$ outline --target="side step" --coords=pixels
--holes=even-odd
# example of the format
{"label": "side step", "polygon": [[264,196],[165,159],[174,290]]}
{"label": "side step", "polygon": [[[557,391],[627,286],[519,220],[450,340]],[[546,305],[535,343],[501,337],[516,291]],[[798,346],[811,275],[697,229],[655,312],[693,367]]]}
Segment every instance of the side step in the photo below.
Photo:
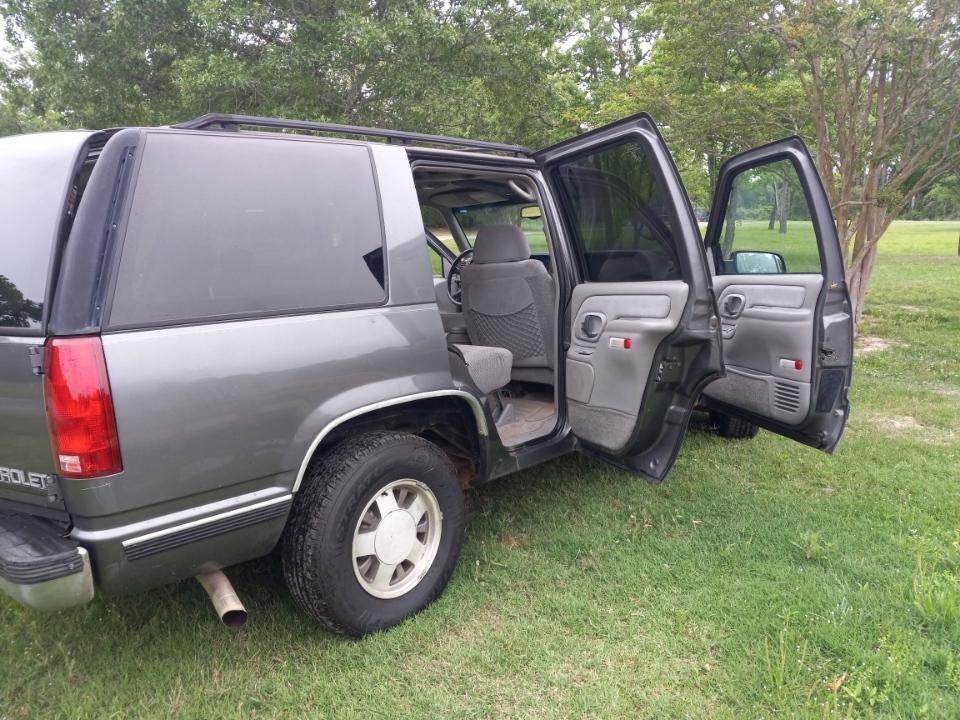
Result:
{"label": "side step", "polygon": [[63,537],[61,528],[45,519],[17,513],[0,511],[0,589],[25,606],[43,610],[58,610],[88,602],[94,595],[92,572],[87,552],[73,540]]}

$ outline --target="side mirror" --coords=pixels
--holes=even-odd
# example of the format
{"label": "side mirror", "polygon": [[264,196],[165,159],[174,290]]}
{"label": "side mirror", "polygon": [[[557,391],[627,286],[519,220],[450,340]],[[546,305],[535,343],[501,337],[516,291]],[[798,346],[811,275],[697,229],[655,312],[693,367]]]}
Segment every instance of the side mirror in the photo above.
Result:
{"label": "side mirror", "polygon": [[735,251],[731,256],[730,260],[737,274],[781,274],[786,273],[786,265],[783,256],[775,252],[752,251]]}
{"label": "side mirror", "polygon": [[525,219],[539,219],[542,215],[540,207],[536,205],[532,205],[530,206],[526,206],[521,209],[521,217]]}

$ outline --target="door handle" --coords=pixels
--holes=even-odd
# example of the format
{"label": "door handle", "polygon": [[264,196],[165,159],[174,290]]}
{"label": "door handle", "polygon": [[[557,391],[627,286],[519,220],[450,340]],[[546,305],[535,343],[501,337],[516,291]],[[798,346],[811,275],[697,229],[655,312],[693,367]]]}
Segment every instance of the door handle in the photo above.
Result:
{"label": "door handle", "polygon": [[721,310],[724,316],[730,318],[737,318],[742,312],[745,306],[745,298],[742,294],[728,294],[723,302]]}
{"label": "door handle", "polygon": [[582,339],[593,341],[597,340],[601,334],[606,322],[606,318],[602,313],[590,312],[586,312],[582,317],[579,327],[579,334]]}

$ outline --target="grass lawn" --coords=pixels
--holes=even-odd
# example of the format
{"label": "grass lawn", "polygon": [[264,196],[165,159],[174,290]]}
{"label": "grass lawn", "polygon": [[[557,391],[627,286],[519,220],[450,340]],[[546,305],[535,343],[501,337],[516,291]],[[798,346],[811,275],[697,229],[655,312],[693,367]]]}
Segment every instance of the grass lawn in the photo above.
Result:
{"label": "grass lawn", "polygon": [[856,361],[852,416],[839,451],[830,457],[765,432],[752,441],[721,441],[697,420],[668,481],[658,488],[594,460],[569,456],[471,492],[467,539],[460,565],[443,597],[425,613],[392,631],[355,642],[325,633],[298,613],[269,559],[230,571],[252,617],[247,627],[234,633],[219,626],[200,586],[192,580],[134,597],[100,598],[87,607],[47,617],[0,600],[0,718],[248,717],[492,717],[727,718],[960,717],[960,294],[959,223],[898,223],[883,238],[863,331],[879,349]]}

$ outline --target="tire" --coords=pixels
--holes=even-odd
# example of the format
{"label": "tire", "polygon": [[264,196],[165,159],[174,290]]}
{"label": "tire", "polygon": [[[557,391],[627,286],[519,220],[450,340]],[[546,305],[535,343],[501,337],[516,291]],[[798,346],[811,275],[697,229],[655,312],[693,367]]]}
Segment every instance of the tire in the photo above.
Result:
{"label": "tire", "polygon": [[[370,432],[345,441],[315,461],[308,470],[295,501],[281,543],[282,567],[290,593],[306,614],[333,631],[354,636],[391,628],[428,606],[444,589],[458,560],[464,533],[464,498],[451,461],[439,447],[419,437],[401,432]],[[374,554],[354,557],[369,548]],[[397,558],[414,556],[415,563]]]}
{"label": "tire", "polygon": [[755,437],[759,430],[759,426],[751,422],[716,411],[710,410],[710,422],[711,426],[718,435],[724,438],[731,439],[749,439]]}

